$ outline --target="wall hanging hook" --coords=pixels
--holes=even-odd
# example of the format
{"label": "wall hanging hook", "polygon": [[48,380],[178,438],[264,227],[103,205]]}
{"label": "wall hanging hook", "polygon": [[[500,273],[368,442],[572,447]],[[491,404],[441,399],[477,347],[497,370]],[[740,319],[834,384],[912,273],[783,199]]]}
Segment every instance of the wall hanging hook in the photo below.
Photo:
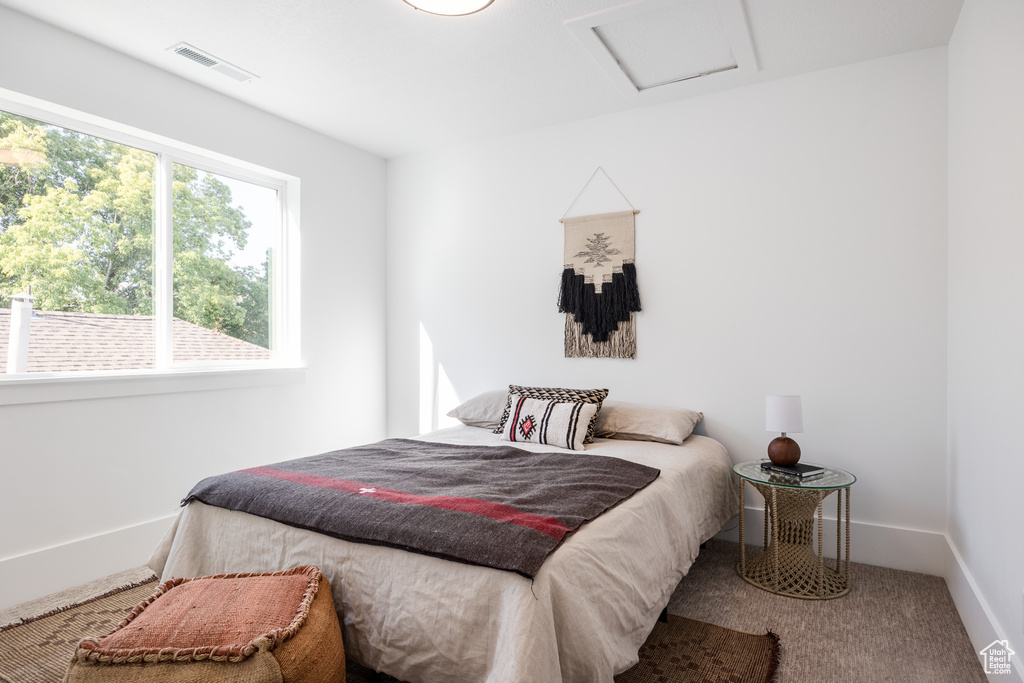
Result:
{"label": "wall hanging hook", "polygon": [[634,215],[639,213],[640,211],[636,209],[620,189],[608,175],[600,165],[594,172],[583,186],[558,222],[564,222],[565,218],[582,195],[583,193],[599,172],[603,174],[615,189],[629,205],[633,211]]}

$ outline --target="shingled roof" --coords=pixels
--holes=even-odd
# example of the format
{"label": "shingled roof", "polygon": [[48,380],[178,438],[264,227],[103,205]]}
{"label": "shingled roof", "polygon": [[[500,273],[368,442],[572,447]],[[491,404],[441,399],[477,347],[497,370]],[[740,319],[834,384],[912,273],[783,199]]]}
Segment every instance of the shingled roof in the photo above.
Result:
{"label": "shingled roof", "polygon": [[[32,317],[29,347],[28,372],[59,372],[109,370],[150,369],[154,368],[154,318],[150,316],[116,315],[62,312],[38,312]],[[184,362],[236,360],[265,360],[270,358],[270,350],[176,318],[172,322],[174,361]],[[6,372],[10,321],[10,309],[0,309],[0,373]]]}

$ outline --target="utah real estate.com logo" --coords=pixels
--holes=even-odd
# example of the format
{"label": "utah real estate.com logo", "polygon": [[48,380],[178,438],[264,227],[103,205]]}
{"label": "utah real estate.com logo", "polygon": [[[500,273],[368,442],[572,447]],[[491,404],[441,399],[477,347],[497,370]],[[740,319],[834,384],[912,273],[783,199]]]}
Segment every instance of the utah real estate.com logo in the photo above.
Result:
{"label": "utah real estate.com logo", "polygon": [[1010,648],[1007,640],[997,640],[979,652],[984,662],[984,670],[986,674],[1011,674],[1011,669],[1010,658],[1014,653]]}

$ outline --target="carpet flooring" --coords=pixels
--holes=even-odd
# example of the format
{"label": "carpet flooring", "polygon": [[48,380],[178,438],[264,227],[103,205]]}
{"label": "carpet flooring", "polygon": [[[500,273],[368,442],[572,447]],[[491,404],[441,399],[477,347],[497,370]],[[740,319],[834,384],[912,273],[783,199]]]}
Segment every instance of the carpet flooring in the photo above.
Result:
{"label": "carpet flooring", "polygon": [[845,597],[824,601],[795,599],[772,594],[744,582],[735,571],[739,548],[738,544],[712,540],[674,592],[668,612],[734,629],[754,633],[770,630],[779,635],[782,647],[776,683],[985,683],[987,679],[942,578],[922,574],[854,563],[851,567],[852,588]]}
{"label": "carpet flooring", "polygon": [[[733,569],[739,552],[736,544],[712,540],[677,588],[668,609],[673,614],[751,634],[762,634],[769,630],[780,637],[781,646],[776,683],[858,683],[862,682],[983,683],[987,679],[941,578],[865,565],[853,564],[851,593],[830,601],[805,601],[773,595],[743,582]],[[0,626],[86,600],[118,586],[145,580],[150,572],[142,567],[0,612]],[[373,679],[369,672],[353,666],[346,683],[367,683]],[[24,683],[20,678],[10,677],[11,683]],[[45,683],[46,677],[30,679]]]}

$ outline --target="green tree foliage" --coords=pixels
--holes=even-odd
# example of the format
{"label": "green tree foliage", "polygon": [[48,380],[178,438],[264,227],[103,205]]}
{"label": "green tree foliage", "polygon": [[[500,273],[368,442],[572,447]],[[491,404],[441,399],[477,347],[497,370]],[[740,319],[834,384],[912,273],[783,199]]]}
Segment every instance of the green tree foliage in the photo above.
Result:
{"label": "green tree foliage", "polygon": [[0,216],[0,233],[8,227],[13,217],[6,207],[20,207],[25,194],[41,191],[46,181],[45,165],[43,161],[47,155],[46,134],[44,127],[22,118],[0,113],[0,152],[4,153],[3,160],[7,163],[0,163],[0,206],[4,209]]}
{"label": "green tree foliage", "polygon": [[[153,314],[153,218],[155,154],[0,112],[0,285],[7,296],[31,287],[40,310],[142,315]],[[269,348],[268,255],[261,269],[230,266],[233,251],[244,249],[251,224],[241,209],[233,206],[230,188],[215,176],[175,163],[172,173],[173,197],[173,316]]]}

